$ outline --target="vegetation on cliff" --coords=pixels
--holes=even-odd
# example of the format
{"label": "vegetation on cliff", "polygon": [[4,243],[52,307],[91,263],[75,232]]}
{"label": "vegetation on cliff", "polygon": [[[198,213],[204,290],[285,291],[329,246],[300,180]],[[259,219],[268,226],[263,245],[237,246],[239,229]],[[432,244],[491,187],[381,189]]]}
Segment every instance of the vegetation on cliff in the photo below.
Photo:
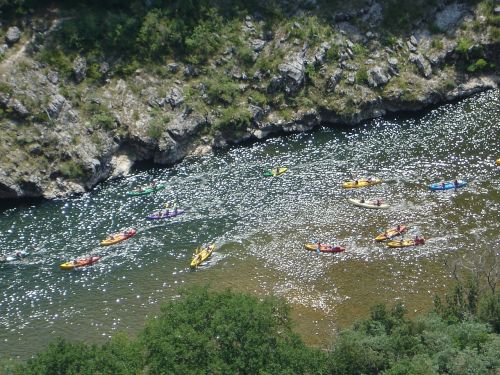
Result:
{"label": "vegetation on cliff", "polygon": [[396,110],[412,110],[496,86],[492,80],[483,80],[483,74],[497,76],[500,19],[493,0],[471,1],[460,3],[425,0],[410,2],[391,0],[342,2],[338,1],[262,1],[214,0],[192,1],[97,1],[76,2],[17,0],[0,2],[4,23],[3,34],[9,43],[1,48],[0,73],[4,74],[0,89],[0,126],[1,130],[0,161],[0,196],[42,195],[50,197],[87,189],[112,173],[111,158],[118,153],[126,153],[132,159],[150,159],[163,164],[173,163],[190,154],[251,138],[259,139],[279,131],[293,131],[295,124],[345,123],[352,124]]}

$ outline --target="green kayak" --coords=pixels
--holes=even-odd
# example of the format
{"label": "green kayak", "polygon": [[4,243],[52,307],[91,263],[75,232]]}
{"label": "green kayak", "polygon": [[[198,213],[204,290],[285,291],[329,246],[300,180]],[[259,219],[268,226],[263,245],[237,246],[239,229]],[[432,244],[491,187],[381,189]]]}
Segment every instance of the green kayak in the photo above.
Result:
{"label": "green kayak", "polygon": [[273,177],[278,176],[286,172],[289,169],[286,167],[281,167],[277,168],[275,168],[266,171],[262,174],[266,177]]}
{"label": "green kayak", "polygon": [[127,193],[128,196],[138,196],[151,194],[151,193],[165,189],[165,185],[161,184],[159,184],[154,187],[150,186],[146,187],[142,187],[140,188]]}

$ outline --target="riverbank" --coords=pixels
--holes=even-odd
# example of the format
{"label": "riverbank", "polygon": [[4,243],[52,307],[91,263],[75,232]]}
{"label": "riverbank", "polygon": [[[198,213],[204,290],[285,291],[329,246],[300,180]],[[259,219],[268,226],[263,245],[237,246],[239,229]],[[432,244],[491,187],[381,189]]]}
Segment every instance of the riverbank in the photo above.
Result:
{"label": "riverbank", "polygon": [[[275,11],[258,2],[242,9],[225,11],[215,5],[210,12],[183,16],[180,8],[176,17],[148,8],[140,10],[103,8],[51,9],[42,16],[35,11],[20,18],[20,26],[4,25],[7,44],[2,47],[0,98],[1,115],[0,124],[0,198],[61,197],[87,191],[106,179],[126,176],[136,161],[149,160],[161,165],[173,165],[189,155],[201,155],[239,143],[294,132],[306,132],[321,126],[356,125],[370,119],[401,111],[415,111],[498,87],[499,45],[498,13],[492,1],[471,3],[439,2],[436,6],[424,1],[404,6],[394,1],[361,1],[348,5],[329,6],[305,1],[293,6],[283,1]],[[181,35],[184,49],[178,50],[157,26],[179,20],[193,23],[192,31]],[[141,24],[129,26],[135,11],[145,16]],[[130,44],[130,52],[123,49],[124,44]]]}

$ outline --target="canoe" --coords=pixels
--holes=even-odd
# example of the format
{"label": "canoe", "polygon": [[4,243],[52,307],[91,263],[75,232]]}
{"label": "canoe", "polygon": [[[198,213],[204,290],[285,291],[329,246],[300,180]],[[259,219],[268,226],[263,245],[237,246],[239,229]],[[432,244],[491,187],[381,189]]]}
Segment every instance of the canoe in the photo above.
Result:
{"label": "canoe", "polygon": [[205,248],[202,248],[200,251],[195,254],[190,264],[190,268],[195,268],[199,266],[202,262],[206,261],[212,254],[215,248],[215,244],[212,244]]}
{"label": "canoe", "polygon": [[[335,253],[342,252],[346,250],[345,247],[337,246],[333,246],[329,244],[321,244],[320,247],[319,251],[321,252],[328,253]],[[311,251],[318,251],[318,247],[317,243],[308,243],[304,244],[304,249]]]}
{"label": "canoe", "polygon": [[31,254],[25,251],[17,251],[17,252],[11,255],[4,256],[0,256],[0,263],[16,261],[17,260],[21,260],[24,258],[25,258]]}
{"label": "canoe", "polygon": [[262,174],[266,177],[275,177],[287,172],[288,168],[286,167],[282,167],[278,168],[278,172],[275,168],[266,171]]}
{"label": "canoe", "polygon": [[100,242],[100,245],[105,246],[107,246],[115,244],[123,241],[134,236],[137,232],[135,229],[129,229],[127,235],[123,232],[117,233],[112,235],[112,238],[105,239]]}
{"label": "canoe", "polygon": [[132,191],[125,193],[129,196],[138,196],[150,194],[154,192],[159,191],[165,189],[165,185],[161,184],[158,185],[152,188],[151,186]]}
{"label": "canoe", "polygon": [[388,239],[390,239],[407,231],[408,228],[404,225],[399,225],[399,231],[397,227],[391,228],[382,233],[381,233],[375,237],[376,242],[377,241],[384,241]]}
{"label": "canoe", "polygon": [[181,209],[177,209],[179,210],[171,210],[170,209],[168,213],[165,212],[168,210],[162,210],[156,211],[146,217],[149,220],[153,220],[166,219],[174,217],[183,214],[185,211]]}
{"label": "canoe", "polygon": [[410,239],[398,241],[389,241],[387,244],[388,247],[393,248],[397,248],[413,246],[421,245],[425,244],[425,239],[422,238],[417,241],[413,240],[415,239]]}
{"label": "canoe", "polygon": [[359,199],[349,198],[348,201],[353,204],[360,207],[376,209],[386,209],[390,206],[389,205],[379,200],[379,204],[378,205],[377,200],[366,200],[363,202]]}
{"label": "canoe", "polygon": [[362,179],[351,181],[344,182],[342,185],[343,188],[357,188],[370,186],[374,185],[379,184],[383,181],[382,180],[374,178],[375,179]]}
{"label": "canoe", "polygon": [[465,187],[467,184],[467,182],[463,180],[457,180],[458,183],[455,185],[454,181],[450,181],[439,183],[434,183],[429,185],[429,189],[434,191],[439,190],[447,190]]}
{"label": "canoe", "polygon": [[81,258],[73,261],[62,263],[60,266],[61,269],[67,270],[90,265],[97,262],[100,258],[99,256],[91,256],[93,257]]}

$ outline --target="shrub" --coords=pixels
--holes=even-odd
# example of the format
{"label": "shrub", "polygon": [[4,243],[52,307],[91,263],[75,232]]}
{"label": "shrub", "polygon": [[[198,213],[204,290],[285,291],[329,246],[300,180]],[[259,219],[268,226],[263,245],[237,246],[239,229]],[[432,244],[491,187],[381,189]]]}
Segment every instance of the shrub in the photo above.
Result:
{"label": "shrub", "polygon": [[97,125],[108,131],[114,129],[115,125],[115,120],[111,113],[107,111],[100,111],[92,116],[91,121],[92,125]]}
{"label": "shrub", "polygon": [[205,82],[207,89],[207,94],[208,98],[211,103],[218,103],[229,104],[233,102],[238,93],[239,89],[237,84],[232,81],[227,77],[216,77],[215,79]]}
{"label": "shrub", "polygon": [[357,84],[364,84],[368,83],[368,75],[367,70],[365,67],[361,67],[356,73],[355,80]]}
{"label": "shrub", "polygon": [[147,131],[147,135],[152,138],[158,140],[159,140],[166,126],[169,122],[170,118],[166,116],[158,115],[151,120],[148,125]]}
{"label": "shrub", "polygon": [[239,132],[245,131],[247,127],[251,125],[252,117],[251,113],[245,108],[241,108],[237,106],[230,106],[222,111],[221,117],[216,121],[213,127],[213,130],[217,130],[225,134],[233,133],[237,134]]}
{"label": "shrub", "polygon": [[84,176],[84,173],[81,165],[76,162],[72,160],[62,162],[59,167],[59,171],[60,171],[62,175],[70,179],[77,179]]}
{"label": "shrub", "polygon": [[467,67],[467,71],[472,73],[486,69],[488,66],[488,64],[483,58],[479,59],[475,62],[471,64]]}
{"label": "shrub", "polygon": [[334,62],[338,60],[340,56],[340,49],[338,45],[334,44],[327,50],[325,56],[325,60],[328,62]]}
{"label": "shrub", "polygon": [[252,49],[247,46],[243,45],[241,45],[236,48],[236,55],[239,61],[248,66],[253,64],[254,60],[254,55]]}
{"label": "shrub", "polygon": [[469,49],[472,45],[472,41],[469,39],[464,37],[459,39],[456,48],[455,46],[455,51],[456,51],[461,54],[467,55],[467,53]]}
{"label": "shrub", "polygon": [[368,49],[364,46],[358,43],[355,43],[352,48],[353,53],[360,56],[363,56],[367,55],[368,51]]}

